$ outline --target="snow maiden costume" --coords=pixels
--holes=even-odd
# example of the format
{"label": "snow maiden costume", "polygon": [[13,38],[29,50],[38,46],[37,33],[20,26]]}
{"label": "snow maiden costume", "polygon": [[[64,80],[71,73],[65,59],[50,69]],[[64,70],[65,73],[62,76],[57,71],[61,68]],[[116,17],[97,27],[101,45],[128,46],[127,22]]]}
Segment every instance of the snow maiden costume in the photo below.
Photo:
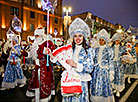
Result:
{"label": "snow maiden costume", "polygon": [[72,23],[69,28],[69,32],[70,36],[71,37],[73,38],[75,34],[79,34],[83,35],[83,40],[82,44],[78,45],[77,45],[74,41],[72,46],[74,46],[73,51],[73,55],[72,59],[76,64],[77,62],[77,67],[75,68],[71,68],[75,71],[80,75],[81,82],[82,88],[82,93],[78,96],[63,96],[63,97],[62,101],[65,102],[89,102],[88,91],[88,81],[92,80],[91,79],[91,77],[89,73],[91,73],[93,68],[93,59],[95,54],[93,48],[86,48],[84,47],[85,41],[84,37],[85,38],[86,38],[90,36],[90,31],[88,26],[82,19],[78,18],[76,18]]}
{"label": "snow maiden costume", "polygon": [[107,43],[101,46],[101,44],[99,47],[95,48],[95,52],[94,65],[94,70],[92,74],[92,79],[90,85],[90,91],[91,97],[90,97],[92,102],[113,102],[115,101],[114,98],[112,90],[111,80],[112,82],[114,74],[112,59],[113,55],[113,53],[107,45],[108,42],[109,43],[110,36],[105,29],[103,29],[97,34],[98,40],[99,42],[99,39],[105,39],[103,40]]}
{"label": "snow maiden costume", "polygon": [[132,38],[133,37],[129,36],[125,39],[125,46],[124,44],[125,48],[126,53],[125,51],[125,56],[129,58],[127,61],[129,62],[127,62],[122,66],[124,66],[124,70],[125,78],[129,77],[128,78],[128,83],[132,83],[130,81],[130,76],[132,79],[134,75],[135,77],[135,74],[138,74],[137,60],[137,56],[135,48],[132,43]]}
{"label": "snow maiden costume", "polygon": [[19,44],[18,43],[18,39],[16,35],[14,35],[13,39],[16,43],[11,49],[10,54],[8,60],[8,61],[5,72],[4,77],[2,83],[2,87],[5,88],[16,88],[14,87],[18,85],[16,84],[20,84],[25,85],[26,83],[26,79],[23,73],[21,66],[21,62],[20,57],[19,59],[21,49]]}
{"label": "snow maiden costume", "polygon": [[121,62],[121,58],[125,52],[125,50],[123,46],[121,46],[121,44],[115,44],[115,41],[119,41],[121,43],[122,37],[123,36],[119,33],[115,33],[113,37],[112,36],[112,40],[114,43],[113,48],[114,56],[113,60],[114,68],[115,73],[114,78],[112,85],[112,86],[114,90],[115,93],[116,91],[116,95],[119,96],[120,96],[119,92],[122,92],[125,87],[124,76],[123,64]]}

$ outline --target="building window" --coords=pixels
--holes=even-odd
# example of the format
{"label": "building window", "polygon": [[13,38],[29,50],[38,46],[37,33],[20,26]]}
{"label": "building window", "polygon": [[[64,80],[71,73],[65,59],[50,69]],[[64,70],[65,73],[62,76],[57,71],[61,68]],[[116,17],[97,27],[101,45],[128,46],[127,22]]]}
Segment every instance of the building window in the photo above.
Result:
{"label": "building window", "polygon": [[14,15],[19,16],[19,8],[13,7],[11,6],[10,10],[10,14],[12,15],[16,14]]}
{"label": "building window", "polygon": [[21,0],[12,0],[10,1],[20,2],[21,4]]}
{"label": "building window", "polygon": [[47,28],[48,27],[44,26],[45,34],[47,34]]}
{"label": "building window", "polygon": [[34,20],[35,16],[35,12],[30,11],[30,18],[33,18]]}
{"label": "building window", "polygon": [[30,24],[30,31],[34,31],[35,29],[35,28],[34,24]]}
{"label": "building window", "polygon": [[24,0],[24,1],[26,4],[28,0]]}
{"label": "building window", "polygon": [[47,15],[43,15],[43,20],[46,21],[47,21]]}
{"label": "building window", "polygon": [[12,0],[10,1],[14,1],[16,0]]}
{"label": "building window", "polygon": [[30,0],[30,6],[34,6],[34,0]]}
{"label": "building window", "polygon": [[58,23],[58,18],[54,18],[54,21],[57,25]]}

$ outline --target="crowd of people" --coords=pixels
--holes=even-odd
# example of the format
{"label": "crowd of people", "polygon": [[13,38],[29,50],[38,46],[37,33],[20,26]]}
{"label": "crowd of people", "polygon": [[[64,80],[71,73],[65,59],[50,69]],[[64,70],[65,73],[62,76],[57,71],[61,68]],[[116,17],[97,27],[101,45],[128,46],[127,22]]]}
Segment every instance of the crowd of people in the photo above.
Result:
{"label": "crowd of people", "polygon": [[[137,75],[138,73],[137,60],[138,50],[137,46],[138,42],[133,39],[131,35],[126,34],[125,39],[122,33],[116,33],[111,37],[109,33],[105,29],[101,29],[97,34],[94,34],[92,39],[87,39],[90,38],[91,34],[89,27],[82,19],[77,18],[70,24],[69,29],[70,41],[67,42],[71,44],[73,53],[71,59],[66,58],[66,63],[71,66],[72,70],[78,73],[80,77],[81,83],[82,92],[78,95],[66,93],[69,95],[62,95],[62,101],[65,102],[115,102],[114,94],[115,95],[120,98],[120,94],[125,88],[125,78],[128,78],[128,82],[130,83],[130,75]],[[57,49],[61,46],[65,46],[63,41],[60,45],[53,40],[51,35],[45,34],[45,31],[43,27],[38,27],[34,32],[35,39],[32,43],[28,44],[24,44],[20,42],[16,34],[11,39],[7,39],[5,42],[1,41],[0,46],[1,51],[0,64],[3,80],[1,86],[1,90],[5,90],[10,88],[14,88],[18,85],[22,88],[26,83],[26,78],[23,73],[22,64],[32,64],[36,67],[33,68],[31,80],[30,78],[28,88],[26,91],[26,96],[31,97],[35,97],[35,102],[48,102],[55,93],[56,88],[53,68],[57,65],[62,65],[57,57],[53,55],[53,51]]]}

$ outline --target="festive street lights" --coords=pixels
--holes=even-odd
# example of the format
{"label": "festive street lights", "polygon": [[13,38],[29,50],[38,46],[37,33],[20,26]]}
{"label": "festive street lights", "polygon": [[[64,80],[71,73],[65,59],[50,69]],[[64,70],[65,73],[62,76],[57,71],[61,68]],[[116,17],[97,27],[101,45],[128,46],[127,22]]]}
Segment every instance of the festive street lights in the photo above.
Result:
{"label": "festive street lights", "polygon": [[63,9],[63,13],[64,11],[66,14],[64,17],[64,31],[66,32],[64,36],[65,36],[65,40],[67,41],[68,35],[68,27],[71,22],[71,16],[69,16],[69,11],[70,13],[72,9],[70,8],[72,7],[64,7]]}
{"label": "festive street lights", "polygon": [[67,17],[69,13],[70,11],[71,13],[72,8],[70,7],[66,8],[68,7],[63,7],[63,12],[67,13],[66,14]]}
{"label": "festive street lights", "polygon": [[122,29],[117,29],[116,32],[118,33],[122,33],[123,32]]}

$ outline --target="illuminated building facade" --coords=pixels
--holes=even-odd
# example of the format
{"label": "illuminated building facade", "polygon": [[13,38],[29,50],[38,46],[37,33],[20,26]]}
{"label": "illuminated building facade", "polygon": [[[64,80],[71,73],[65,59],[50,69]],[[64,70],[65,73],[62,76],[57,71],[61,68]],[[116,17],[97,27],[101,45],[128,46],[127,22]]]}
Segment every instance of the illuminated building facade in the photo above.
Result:
{"label": "illuminated building facade", "polygon": [[[47,15],[45,11],[42,10],[40,0],[0,0],[0,39],[6,38],[6,33],[8,30],[10,26],[10,22],[13,18],[15,13],[17,17],[22,20],[23,24],[22,23],[23,27],[22,40],[27,40],[27,36],[29,35],[33,35],[34,31],[37,27],[41,25],[46,28]],[[62,0],[58,0],[57,7],[55,10],[55,14],[50,14],[50,22],[49,33],[53,36],[55,29],[59,32],[58,33],[57,37],[61,37],[62,35]]]}
{"label": "illuminated building facade", "polygon": [[81,19],[86,20],[86,18],[89,14],[91,20],[92,18],[94,21],[94,27],[92,33],[94,34],[98,32],[102,29],[104,28],[105,29],[111,34],[111,36],[115,33],[117,33],[115,32],[119,29],[124,29],[124,27],[120,24],[113,24],[101,18],[96,16],[89,12],[85,12],[74,16],[72,16],[72,20],[73,20],[78,17],[83,18]]}

